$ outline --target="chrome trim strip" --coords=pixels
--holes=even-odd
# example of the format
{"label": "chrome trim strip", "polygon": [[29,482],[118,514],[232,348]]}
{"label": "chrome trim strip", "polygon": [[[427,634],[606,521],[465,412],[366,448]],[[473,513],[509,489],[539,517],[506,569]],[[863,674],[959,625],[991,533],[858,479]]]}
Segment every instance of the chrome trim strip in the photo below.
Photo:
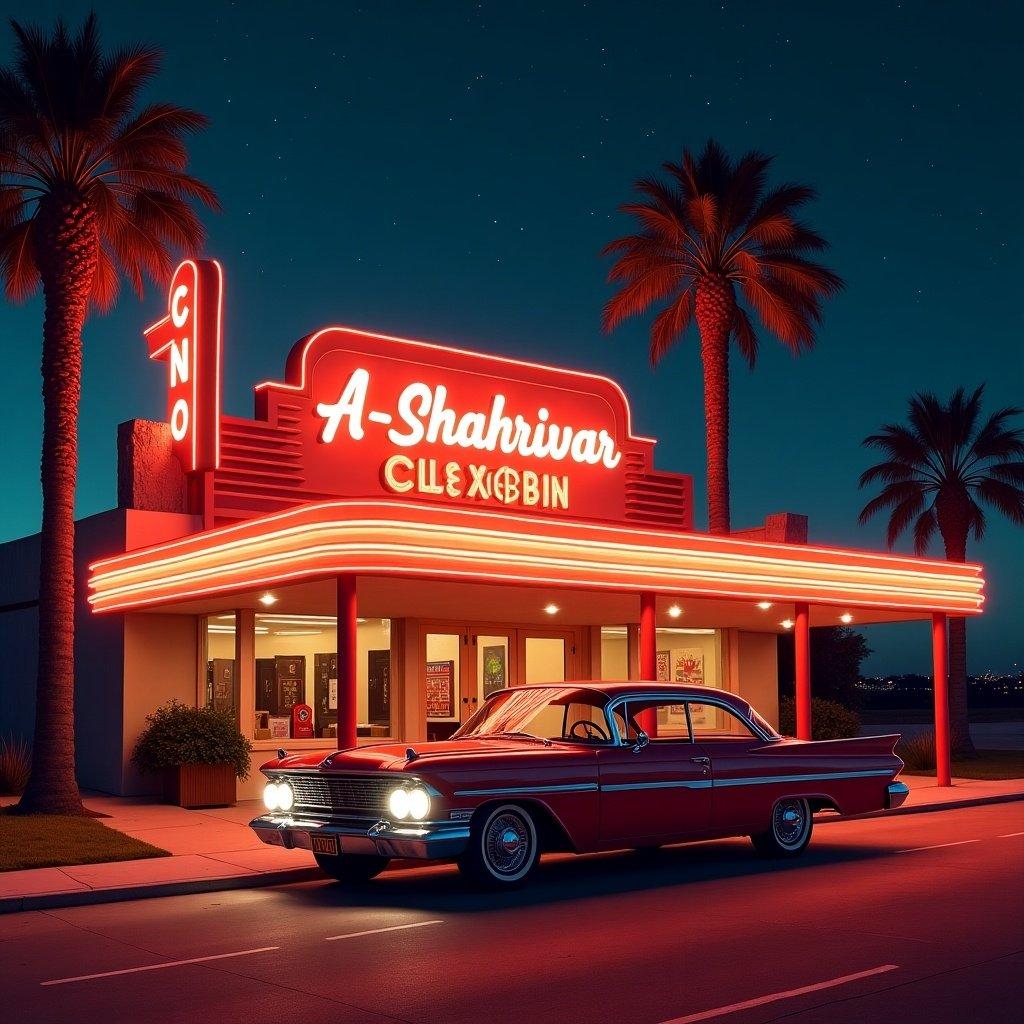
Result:
{"label": "chrome trim strip", "polygon": [[695,789],[704,789],[713,787],[713,780],[709,779],[695,780],[666,781],[608,785],[602,784],[600,788],[602,792],[613,792],[637,790],[678,788]]}
{"label": "chrome trim strip", "polygon": [[534,786],[489,788],[455,791],[453,795],[459,797],[495,795],[510,795],[540,793],[567,792],[596,792],[599,788],[597,783],[581,783],[577,784],[545,785]]}
{"label": "chrome trim strip", "polygon": [[855,771],[799,774],[739,778],[714,780],[713,784],[714,788],[780,783],[814,781],[824,781],[865,777],[890,776],[893,769],[875,769]]}

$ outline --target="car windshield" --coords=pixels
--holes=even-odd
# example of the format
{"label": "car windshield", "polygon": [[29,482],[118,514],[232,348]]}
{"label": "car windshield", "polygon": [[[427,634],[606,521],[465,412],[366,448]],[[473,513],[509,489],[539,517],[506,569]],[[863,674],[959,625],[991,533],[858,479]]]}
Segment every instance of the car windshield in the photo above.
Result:
{"label": "car windshield", "polygon": [[498,737],[534,739],[541,742],[564,741],[587,743],[606,743],[610,741],[604,710],[605,696],[582,689],[551,686],[502,691],[489,700],[453,735],[453,739],[493,738]]}

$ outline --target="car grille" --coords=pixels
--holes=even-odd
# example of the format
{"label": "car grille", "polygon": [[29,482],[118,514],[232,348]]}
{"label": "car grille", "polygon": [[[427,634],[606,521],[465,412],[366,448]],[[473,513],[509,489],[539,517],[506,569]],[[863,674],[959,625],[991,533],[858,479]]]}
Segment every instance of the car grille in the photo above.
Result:
{"label": "car grille", "polygon": [[284,774],[295,793],[295,807],[315,810],[376,817],[384,814],[387,804],[387,796],[395,786],[397,779],[387,776],[353,775],[318,773]]}

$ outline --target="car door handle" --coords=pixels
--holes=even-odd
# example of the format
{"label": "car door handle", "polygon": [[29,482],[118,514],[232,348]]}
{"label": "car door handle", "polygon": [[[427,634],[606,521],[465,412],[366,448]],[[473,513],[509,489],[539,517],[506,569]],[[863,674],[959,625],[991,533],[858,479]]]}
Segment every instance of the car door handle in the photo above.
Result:
{"label": "car door handle", "polygon": [[692,757],[691,762],[696,764],[700,764],[705,766],[710,765],[710,757]]}

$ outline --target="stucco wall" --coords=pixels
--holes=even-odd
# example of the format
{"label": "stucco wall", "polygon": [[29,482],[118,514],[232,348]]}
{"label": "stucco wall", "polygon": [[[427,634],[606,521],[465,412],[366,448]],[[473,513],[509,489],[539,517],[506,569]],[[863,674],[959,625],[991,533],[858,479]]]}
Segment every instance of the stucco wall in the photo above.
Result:
{"label": "stucco wall", "polygon": [[194,706],[196,701],[197,641],[196,620],[192,615],[131,614],[124,617],[124,664],[122,792],[128,795],[159,792],[161,779],[139,775],[129,762],[138,736],[144,727],[146,716],[163,703],[175,698],[185,705]]}
{"label": "stucco wall", "polygon": [[764,633],[739,631],[737,640],[739,659],[739,694],[755,707],[762,716],[774,726],[778,726],[778,695],[777,636],[772,633]]}

